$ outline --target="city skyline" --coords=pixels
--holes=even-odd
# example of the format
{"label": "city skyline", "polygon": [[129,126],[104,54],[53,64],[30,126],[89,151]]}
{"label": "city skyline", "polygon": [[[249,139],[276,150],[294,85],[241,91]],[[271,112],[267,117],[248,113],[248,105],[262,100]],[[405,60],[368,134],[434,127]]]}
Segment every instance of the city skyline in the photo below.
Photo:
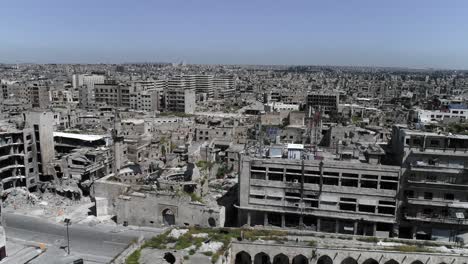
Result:
{"label": "city skyline", "polygon": [[266,1],[239,1],[220,4],[215,1],[205,1],[201,3],[142,1],[135,3],[124,1],[83,1],[78,5],[52,0],[38,3],[33,1],[18,1],[6,3],[0,22],[8,27],[0,28],[0,34],[4,37],[0,49],[0,57],[4,63],[115,63],[153,61],[178,62],[184,61],[191,64],[232,64],[376,66],[387,67],[468,69],[468,39],[462,27],[468,23],[466,12],[468,4],[461,1],[454,1],[452,5],[436,1],[393,1],[389,3],[377,3],[370,1],[344,2],[334,1],[325,3],[304,1],[298,1],[293,4],[285,1],[274,3]]}

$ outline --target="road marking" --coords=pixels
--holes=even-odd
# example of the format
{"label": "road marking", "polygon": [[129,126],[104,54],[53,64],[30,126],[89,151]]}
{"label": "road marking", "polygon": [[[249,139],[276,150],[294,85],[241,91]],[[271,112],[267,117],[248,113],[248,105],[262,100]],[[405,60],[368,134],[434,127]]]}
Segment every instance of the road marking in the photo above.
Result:
{"label": "road marking", "polygon": [[130,243],[125,243],[110,241],[103,241],[103,243],[108,244],[112,244],[122,246],[126,246]]}

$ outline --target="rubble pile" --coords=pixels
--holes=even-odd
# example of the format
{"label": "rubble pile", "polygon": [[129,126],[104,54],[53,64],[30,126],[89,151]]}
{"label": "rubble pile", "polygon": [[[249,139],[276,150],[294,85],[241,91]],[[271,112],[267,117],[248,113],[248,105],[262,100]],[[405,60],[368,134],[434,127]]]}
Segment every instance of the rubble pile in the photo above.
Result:
{"label": "rubble pile", "polygon": [[16,188],[12,188],[4,191],[2,195],[3,205],[3,207],[11,207],[15,209],[18,208],[23,208],[29,206],[33,206],[39,203],[40,199],[34,194],[30,193],[25,187],[18,187]]}
{"label": "rubble pile", "polygon": [[60,217],[74,212],[77,208],[77,206],[86,204],[90,202],[88,197],[85,197],[79,200],[70,199],[61,195],[47,191],[43,192],[29,192],[25,187],[16,187],[4,191],[2,196],[3,204],[3,208],[10,209],[28,214],[40,215],[48,217]]}

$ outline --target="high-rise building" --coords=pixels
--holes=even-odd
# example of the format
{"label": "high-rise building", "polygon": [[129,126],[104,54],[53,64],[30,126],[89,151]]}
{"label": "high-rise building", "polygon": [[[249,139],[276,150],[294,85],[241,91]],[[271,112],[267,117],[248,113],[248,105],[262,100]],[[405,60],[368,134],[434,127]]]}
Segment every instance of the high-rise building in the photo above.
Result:
{"label": "high-rise building", "polygon": [[53,163],[55,155],[53,133],[54,116],[52,112],[40,111],[31,111],[25,114],[25,127],[31,128],[34,134],[35,144],[35,148],[37,156],[38,167],[39,175],[40,179],[45,180],[49,180],[49,178],[55,176],[55,171],[53,167]]}

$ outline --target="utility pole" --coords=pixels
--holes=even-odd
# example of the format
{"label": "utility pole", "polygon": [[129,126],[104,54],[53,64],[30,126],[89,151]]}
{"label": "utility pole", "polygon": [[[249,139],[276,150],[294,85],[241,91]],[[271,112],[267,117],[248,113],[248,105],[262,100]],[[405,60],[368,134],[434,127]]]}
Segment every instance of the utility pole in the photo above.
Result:
{"label": "utility pole", "polygon": [[69,230],[69,225],[71,225],[71,219],[67,218],[65,218],[64,221],[66,225],[67,241],[67,254],[70,255],[70,247]]}

